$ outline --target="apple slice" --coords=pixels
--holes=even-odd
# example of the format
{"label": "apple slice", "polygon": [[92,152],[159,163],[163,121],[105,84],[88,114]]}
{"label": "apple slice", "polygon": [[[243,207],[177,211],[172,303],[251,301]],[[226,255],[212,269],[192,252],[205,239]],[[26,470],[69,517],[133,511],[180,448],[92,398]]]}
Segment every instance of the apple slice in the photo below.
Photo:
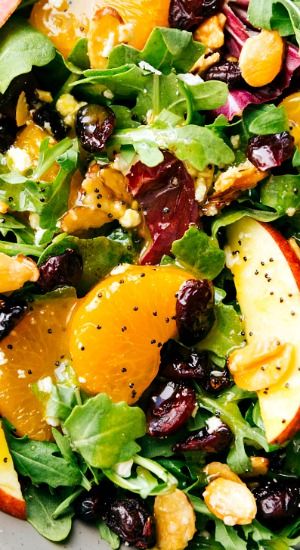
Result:
{"label": "apple slice", "polygon": [[0,5],[0,29],[20,4],[22,0],[1,0]]}
{"label": "apple slice", "polygon": [[17,474],[15,470],[5,437],[3,429],[0,420],[0,510],[13,516],[20,519],[26,519],[26,504],[22,494]]}
{"label": "apple slice", "polygon": [[294,349],[292,363],[281,378],[271,385],[258,391],[261,412],[268,442],[273,443],[281,443],[293,435],[300,427],[300,261],[290,244],[270,225],[246,217],[227,228],[228,244],[225,249],[227,265],[233,274],[239,303],[244,317],[247,343],[254,349],[266,348],[276,342],[280,346],[290,344]]}

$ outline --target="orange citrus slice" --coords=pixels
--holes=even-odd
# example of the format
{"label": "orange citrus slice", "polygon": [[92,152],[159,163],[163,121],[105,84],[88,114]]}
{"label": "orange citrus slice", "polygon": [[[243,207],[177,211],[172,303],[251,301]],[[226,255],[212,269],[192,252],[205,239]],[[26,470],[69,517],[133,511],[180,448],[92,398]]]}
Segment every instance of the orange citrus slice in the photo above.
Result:
{"label": "orange citrus slice", "polygon": [[163,343],[177,335],[175,315],[176,301],[176,294],[183,283],[193,277],[190,273],[172,266],[145,267],[139,266],[123,266],[118,273],[110,276],[99,284],[83,299],[74,313],[70,326],[70,350],[74,368],[83,389],[90,393],[106,392],[115,401],[125,401],[133,404],[151,383],[158,371],[160,360],[160,351]]}
{"label": "orange citrus slice", "polygon": [[36,382],[41,378],[53,374],[63,357],[67,354],[68,348],[66,325],[76,298],[70,297],[58,297],[50,299],[41,299],[31,304],[30,310],[20,322],[0,344],[0,415],[6,418],[16,428],[19,435],[27,435],[34,439],[40,440],[49,439],[51,432],[50,428],[43,419],[42,405],[32,390],[32,384]]}

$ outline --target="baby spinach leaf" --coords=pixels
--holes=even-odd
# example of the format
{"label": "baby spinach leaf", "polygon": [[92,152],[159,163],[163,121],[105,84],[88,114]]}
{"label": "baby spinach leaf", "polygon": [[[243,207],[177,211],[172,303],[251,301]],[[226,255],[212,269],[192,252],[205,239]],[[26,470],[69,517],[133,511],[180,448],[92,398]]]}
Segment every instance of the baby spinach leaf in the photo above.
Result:
{"label": "baby spinach leaf", "polygon": [[294,34],[297,41],[300,47],[300,3],[293,0],[264,0],[264,3],[260,0],[250,0],[248,12],[248,17],[251,24],[255,27],[269,29],[277,29],[283,36],[287,35]]}
{"label": "baby spinach leaf", "polygon": [[57,509],[61,501],[61,497],[57,493],[52,494],[46,486],[42,487],[35,487],[32,485],[26,488],[24,492],[27,508],[27,521],[43,536],[49,540],[55,542],[60,542],[66,539],[70,532],[72,527],[72,517],[73,513],[71,512],[58,519],[54,519],[53,514]]}
{"label": "baby spinach leaf", "polygon": [[112,550],[117,550],[119,549],[121,544],[120,539],[116,533],[115,533],[107,526],[103,520],[101,520],[98,525],[100,537],[103,540],[109,544]]}
{"label": "baby spinach leaf", "polygon": [[274,105],[263,105],[255,108],[251,108],[245,112],[243,119],[246,126],[250,134],[264,135],[280,133],[289,129],[288,118],[284,106],[277,107]]}
{"label": "baby spinach leaf", "polygon": [[140,55],[140,59],[144,60],[157,69],[163,72],[170,72],[172,66],[178,72],[188,72],[199,58],[205,52],[205,48],[201,43],[194,41],[192,33],[171,28],[155,28],[150,35],[146,44]]}
{"label": "baby spinach leaf", "polygon": [[200,278],[214,279],[222,270],[225,264],[225,254],[219,247],[216,241],[208,236],[204,231],[200,230],[195,227],[190,227],[186,232],[182,238],[173,242],[171,251],[175,255],[177,263],[194,272]]}
{"label": "baby spinach leaf", "polygon": [[71,440],[73,446],[90,466],[98,468],[109,468],[118,462],[126,461],[132,457],[140,448],[134,440],[143,436],[145,432],[145,417],[143,411],[137,407],[130,407],[125,402],[113,403],[108,395],[104,394],[100,394],[88,400],[85,404],[80,406],[76,406],[65,422],[64,427]]}
{"label": "baby spinach leaf", "polygon": [[82,38],[78,40],[78,41],[75,45],[68,58],[69,63],[70,62],[77,67],[83,70],[87,70],[90,66],[90,64],[88,54],[88,42],[86,38]]}
{"label": "baby spinach leaf", "polygon": [[300,209],[300,175],[290,175],[271,176],[261,187],[261,203],[274,209],[279,216],[286,215],[286,214],[291,216],[296,213],[296,211]]}
{"label": "baby spinach leaf", "polygon": [[45,483],[51,487],[55,488],[61,486],[73,486],[80,485],[82,476],[81,471],[75,463],[68,462],[63,458],[59,456],[59,449],[55,443],[47,442],[33,441],[25,437],[20,439],[15,437],[7,431],[6,433],[9,446],[16,469],[19,473],[25,477],[29,477],[34,484],[40,484]]}
{"label": "baby spinach leaf", "polygon": [[15,17],[9,20],[1,31],[0,44],[0,92],[4,93],[13,79],[19,75],[30,72],[33,66],[40,67],[49,63],[55,56],[55,48],[49,39],[32,27],[23,19]]}

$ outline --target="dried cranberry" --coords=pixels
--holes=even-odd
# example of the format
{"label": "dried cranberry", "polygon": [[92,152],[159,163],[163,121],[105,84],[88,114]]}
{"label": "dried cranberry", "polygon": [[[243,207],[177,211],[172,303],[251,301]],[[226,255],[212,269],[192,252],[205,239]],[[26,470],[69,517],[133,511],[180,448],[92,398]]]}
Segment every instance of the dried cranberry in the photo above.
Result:
{"label": "dried cranberry", "polygon": [[286,131],[281,133],[263,136],[256,136],[250,139],[248,143],[247,156],[250,161],[259,169],[263,171],[278,167],[285,161],[289,159],[293,156],[295,146],[294,143],[294,138]]}
{"label": "dried cranberry", "polygon": [[155,530],[153,517],[149,513],[144,504],[138,497],[132,497],[128,498],[121,498],[113,500],[108,500],[103,513],[103,519],[113,532],[115,532],[121,539],[124,542],[134,546],[139,549],[144,549],[151,548],[155,542]]}
{"label": "dried cranberry", "polygon": [[56,110],[48,104],[44,104],[38,109],[33,113],[33,118],[34,122],[45,130],[50,130],[55,139],[62,140],[67,134],[67,128],[62,118]]}
{"label": "dried cranberry", "polygon": [[176,308],[176,322],[180,340],[187,345],[192,345],[206,336],[212,327],[215,319],[214,310],[214,295],[213,286],[211,282],[207,280],[188,280],[181,288],[178,293]]}
{"label": "dried cranberry", "polygon": [[27,305],[25,301],[19,300],[17,301],[12,298],[8,298],[4,296],[0,296],[0,341],[9,334],[9,333],[23,317],[27,310]]}
{"label": "dried cranberry", "polygon": [[177,443],[174,448],[174,451],[184,452],[189,451],[200,451],[208,453],[218,453],[226,450],[230,445],[233,439],[232,433],[228,426],[220,421],[219,421],[216,427],[203,427],[200,431],[189,436],[185,441]]}
{"label": "dried cranberry", "polygon": [[206,383],[203,384],[203,386],[208,392],[213,393],[217,393],[226,389],[232,386],[233,382],[231,378],[230,373],[227,367],[220,369],[215,366],[210,370]]}
{"label": "dried cranberry", "polygon": [[198,26],[204,19],[208,18],[217,13],[221,10],[224,0],[171,0],[169,12],[169,23],[170,27],[174,27],[183,30],[192,30]]}
{"label": "dried cranberry", "polygon": [[252,491],[256,499],[258,514],[257,512],[257,517],[261,522],[271,526],[282,526],[286,521],[290,520],[299,515],[300,499],[300,495],[299,486],[290,484],[277,482],[274,480],[269,480]]}
{"label": "dried cranberry", "polygon": [[16,123],[14,119],[7,116],[1,113],[0,114],[0,153],[5,153],[14,142],[16,137],[17,129]]}
{"label": "dried cranberry", "polygon": [[72,286],[76,287],[81,278],[83,266],[82,265],[82,259],[78,252],[72,249],[67,249],[65,252],[59,255],[50,257],[39,267],[40,275],[38,282],[38,284],[43,291],[46,292],[50,291],[59,286]]}
{"label": "dried cranberry", "polygon": [[114,112],[110,108],[99,105],[89,104],[80,108],[77,114],[76,125],[76,132],[83,148],[92,153],[98,153],[102,151],[107,141],[111,135],[114,129],[116,120]]}
{"label": "dried cranberry", "polygon": [[243,80],[239,66],[238,62],[228,62],[230,61],[218,64],[211,67],[207,70],[204,76],[204,80],[218,80],[228,84],[229,89],[237,88],[243,84]]}
{"label": "dried cranberry", "polygon": [[168,383],[161,385],[157,392],[153,393],[150,399],[150,405],[147,416],[148,424],[148,433],[152,436],[165,436],[174,433],[185,424],[192,414],[195,407],[196,401],[195,391],[190,387],[183,383],[168,382]]}
{"label": "dried cranberry", "polygon": [[171,380],[194,379],[202,379],[206,378],[208,369],[208,363],[209,361],[207,353],[198,354],[176,341],[174,340],[170,340],[162,347],[161,354],[160,375]]}
{"label": "dried cranberry", "polygon": [[161,354],[160,375],[165,378],[175,381],[187,379],[196,379],[199,385],[208,392],[213,393],[217,393],[231,386],[232,382],[228,368],[220,369],[210,361],[209,354],[205,352],[197,353],[174,340],[170,340],[162,347]]}
{"label": "dried cranberry", "polygon": [[90,523],[94,522],[100,519],[102,510],[103,502],[103,493],[99,486],[94,486],[89,492],[85,491],[79,496],[75,502],[75,513],[77,517],[83,521]]}
{"label": "dried cranberry", "polygon": [[128,175],[129,189],[142,206],[145,218],[152,238],[152,242],[143,254],[140,260],[142,264],[158,264],[164,254],[169,254],[173,241],[182,237],[191,223],[196,223],[199,216],[197,203],[195,199],[195,187],[193,179],[187,171],[183,163],[170,153],[165,151],[163,162],[156,167],[150,168],[140,162],[134,165]]}

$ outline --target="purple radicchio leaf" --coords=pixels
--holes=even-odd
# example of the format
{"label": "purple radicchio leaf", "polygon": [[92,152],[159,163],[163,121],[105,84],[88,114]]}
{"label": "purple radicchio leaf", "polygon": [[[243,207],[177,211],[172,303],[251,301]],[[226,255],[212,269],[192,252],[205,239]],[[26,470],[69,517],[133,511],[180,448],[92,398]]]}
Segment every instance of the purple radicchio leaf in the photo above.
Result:
{"label": "purple radicchio leaf", "polygon": [[[298,48],[291,44],[287,44],[286,53],[284,63],[281,71],[274,81],[267,85],[260,88],[252,88],[246,85],[237,89],[230,90],[227,103],[213,112],[217,115],[224,114],[230,121],[235,116],[241,116],[245,108],[252,104],[260,104],[277,99],[290,85],[293,77],[296,71],[300,66],[300,57]],[[234,10],[226,4],[223,10],[227,18],[226,29],[228,37],[226,44],[227,46],[227,54],[239,58],[241,50],[245,41],[250,37],[254,35],[256,31],[252,30],[246,18],[246,12],[242,9],[247,4],[241,0]],[[240,19],[242,13],[243,15],[243,21]]]}
{"label": "purple radicchio leaf", "polygon": [[183,163],[170,153],[165,151],[163,163],[151,168],[139,162],[132,167],[128,177],[130,191],[139,202],[142,208],[151,237],[151,241],[143,252],[140,261],[142,265],[159,263],[163,255],[170,253],[172,242],[181,238],[191,223],[196,223],[199,216],[197,203],[195,199],[195,189],[193,179],[187,171]]}

